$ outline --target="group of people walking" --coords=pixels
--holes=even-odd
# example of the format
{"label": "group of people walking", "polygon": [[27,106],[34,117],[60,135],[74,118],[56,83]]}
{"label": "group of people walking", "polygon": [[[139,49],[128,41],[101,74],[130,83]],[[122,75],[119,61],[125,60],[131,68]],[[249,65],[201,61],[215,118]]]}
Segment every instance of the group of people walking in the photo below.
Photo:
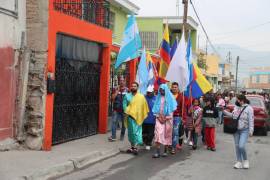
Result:
{"label": "group of people walking", "polygon": [[183,143],[188,144],[193,150],[197,150],[199,137],[202,137],[202,140],[207,150],[216,151],[216,133],[215,128],[217,124],[222,124],[224,114],[238,120],[239,121],[238,130],[234,135],[237,161],[234,167],[238,169],[241,168],[249,168],[245,147],[248,137],[253,135],[254,124],[253,109],[248,104],[248,102],[244,95],[237,96],[236,107],[232,112],[224,111],[226,103],[219,94],[216,99],[210,95],[191,100],[185,97],[179,91],[178,83],[173,82],[170,90],[166,83],[160,85],[156,93],[153,86],[149,86],[145,96],[138,92],[139,83],[133,82],[129,91],[125,86],[124,79],[121,79],[119,89],[115,89],[112,96],[114,104],[114,110],[112,120],[112,136],[108,138],[111,142],[116,141],[116,129],[119,121],[122,121],[121,135],[120,140],[124,140],[125,130],[125,126],[128,130],[128,138],[131,146],[126,152],[137,155],[139,152],[138,146],[145,145],[146,150],[150,150],[153,145],[154,151],[153,158],[167,157],[170,154],[175,154],[177,150],[181,150]]}

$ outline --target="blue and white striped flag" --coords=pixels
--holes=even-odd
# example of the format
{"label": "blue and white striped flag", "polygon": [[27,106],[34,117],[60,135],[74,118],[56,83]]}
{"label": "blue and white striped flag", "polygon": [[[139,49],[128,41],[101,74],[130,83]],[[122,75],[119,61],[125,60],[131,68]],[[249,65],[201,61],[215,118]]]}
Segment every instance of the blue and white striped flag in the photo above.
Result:
{"label": "blue and white striped flag", "polygon": [[138,28],[135,17],[134,15],[130,15],[128,19],[127,25],[126,25],[125,29],[121,46],[115,65],[115,69],[117,69],[122,63],[127,62],[136,58],[140,56],[139,50],[142,48],[142,44]]}
{"label": "blue and white striped flag", "polygon": [[145,49],[144,49],[141,55],[141,57],[140,62],[138,66],[136,78],[136,82],[140,83],[139,84],[139,89],[141,93],[145,95],[147,91],[149,76],[148,78],[149,74],[147,66],[146,57],[146,53]]}

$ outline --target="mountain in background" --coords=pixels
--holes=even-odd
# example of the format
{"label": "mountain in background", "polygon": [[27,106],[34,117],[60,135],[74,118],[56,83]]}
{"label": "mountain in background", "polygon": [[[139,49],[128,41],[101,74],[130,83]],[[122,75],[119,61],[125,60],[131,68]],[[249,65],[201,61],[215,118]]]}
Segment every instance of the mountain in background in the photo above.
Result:
{"label": "mountain in background", "polygon": [[239,63],[239,80],[242,81],[244,77],[249,77],[249,73],[251,68],[258,67],[270,66],[270,51],[266,52],[260,51],[253,51],[248,49],[242,48],[240,46],[229,44],[215,44],[216,49],[221,57],[221,62],[228,62],[228,53],[231,52],[231,58],[232,68],[232,73],[235,74],[236,60],[237,56],[241,57],[240,58]]}

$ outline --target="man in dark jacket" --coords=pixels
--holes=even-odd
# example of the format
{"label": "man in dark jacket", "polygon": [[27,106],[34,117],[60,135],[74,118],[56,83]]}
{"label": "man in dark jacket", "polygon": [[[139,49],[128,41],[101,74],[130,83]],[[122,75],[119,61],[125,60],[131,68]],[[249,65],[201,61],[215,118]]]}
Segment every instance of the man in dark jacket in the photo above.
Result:
{"label": "man in dark jacket", "polygon": [[147,90],[147,94],[145,97],[147,101],[149,109],[149,112],[147,117],[144,121],[142,126],[143,130],[142,134],[143,136],[143,141],[146,146],[146,150],[150,150],[151,144],[152,146],[152,142],[154,135],[155,123],[155,119],[156,119],[152,111],[152,109],[156,99],[156,97],[154,94],[154,88],[153,86],[149,86]]}
{"label": "man in dark jacket", "polygon": [[118,87],[114,89],[112,96],[113,106],[113,113],[111,125],[111,129],[112,135],[107,139],[111,142],[113,142],[117,140],[116,137],[116,133],[119,122],[120,121],[122,126],[121,127],[121,133],[120,140],[123,140],[125,135],[125,131],[126,129],[124,125],[124,119],[123,104],[123,100],[124,96],[128,93],[128,89],[125,84],[125,79],[124,77],[120,77],[119,80],[119,85]]}

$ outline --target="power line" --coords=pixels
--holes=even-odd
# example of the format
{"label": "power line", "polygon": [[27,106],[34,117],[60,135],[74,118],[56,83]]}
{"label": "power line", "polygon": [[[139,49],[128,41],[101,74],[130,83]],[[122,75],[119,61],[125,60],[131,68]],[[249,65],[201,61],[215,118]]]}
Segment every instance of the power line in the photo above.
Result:
{"label": "power line", "polygon": [[223,33],[215,34],[220,37],[215,38],[218,39],[224,39],[224,38],[232,36],[233,35],[229,35],[232,34],[246,32],[251,30],[256,29],[262,26],[264,26],[270,24],[270,21],[267,21],[267,22],[259,24],[245,28],[246,29],[232,31]]}
{"label": "power line", "polygon": [[221,57],[220,55],[210,40],[210,39],[203,25],[199,16],[193,3],[192,0],[190,0],[190,2],[197,18],[204,32],[207,39],[207,40],[215,53],[219,55]]}

